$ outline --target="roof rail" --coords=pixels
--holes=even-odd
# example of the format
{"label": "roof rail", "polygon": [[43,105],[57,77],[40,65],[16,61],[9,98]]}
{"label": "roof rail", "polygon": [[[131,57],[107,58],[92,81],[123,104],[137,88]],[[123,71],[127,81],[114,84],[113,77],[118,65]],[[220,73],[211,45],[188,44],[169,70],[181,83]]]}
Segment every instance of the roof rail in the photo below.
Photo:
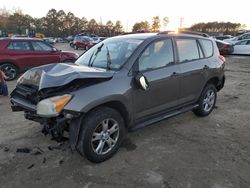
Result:
{"label": "roof rail", "polygon": [[164,34],[168,34],[175,33],[175,31],[160,31],[162,32],[158,32],[157,35]]}
{"label": "roof rail", "polygon": [[193,31],[187,30],[179,30],[178,33],[187,34],[197,35],[205,37],[210,37],[208,34],[200,32]]}

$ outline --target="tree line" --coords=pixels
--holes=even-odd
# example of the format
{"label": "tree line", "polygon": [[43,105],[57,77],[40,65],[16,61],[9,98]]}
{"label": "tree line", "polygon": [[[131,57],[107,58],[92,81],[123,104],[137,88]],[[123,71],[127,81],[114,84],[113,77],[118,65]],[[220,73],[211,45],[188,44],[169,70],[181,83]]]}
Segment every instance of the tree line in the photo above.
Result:
{"label": "tree line", "polygon": [[[38,18],[34,18],[27,14],[23,14],[21,10],[16,10],[12,13],[4,9],[0,9],[0,30],[3,32],[18,34],[27,34],[27,31],[35,33],[42,33],[46,36],[57,37],[65,37],[70,35],[74,35],[83,32],[87,32],[96,34],[100,36],[111,36],[118,35],[124,33],[124,29],[122,23],[118,20],[114,23],[110,20],[104,24],[100,22],[99,23],[94,19],[87,20],[85,17],[80,18],[76,16],[71,12],[66,13],[65,11],[61,10],[58,11],[54,9],[49,10],[45,17]],[[135,23],[132,29],[132,32],[138,32],[142,31],[153,32],[159,32],[161,25],[161,21],[158,15],[152,18],[152,24],[146,21]],[[169,21],[168,17],[164,17],[162,21],[164,28],[168,25]]]}
{"label": "tree line", "polygon": [[70,12],[67,13],[62,10],[58,11],[54,9],[49,10],[45,17],[39,18],[34,18],[27,14],[23,14],[20,10],[16,11],[12,14],[7,11],[2,9],[0,12],[0,30],[3,32],[18,34],[26,34],[27,31],[35,33],[42,33],[46,36],[57,37],[65,37],[71,35],[75,35],[79,33],[84,32],[94,33],[100,36],[112,36],[120,34],[124,32],[123,27],[121,21],[117,20],[114,24],[110,19],[106,24],[99,23],[94,19],[90,19],[89,21],[84,17],[80,18],[76,16]]}
{"label": "tree line", "polygon": [[[58,11],[54,9],[49,10],[45,17],[38,18],[34,18],[27,14],[23,14],[21,10],[16,10],[12,13],[11,13],[5,9],[0,9],[0,31],[7,33],[20,34],[27,34],[28,31],[30,35],[31,34],[38,33],[42,33],[46,36],[57,37],[65,37],[71,35],[75,35],[82,32],[94,33],[100,36],[108,37],[118,35],[124,33],[124,29],[122,23],[118,20],[114,23],[110,20],[104,24],[93,19],[88,20],[84,17],[80,18],[76,16],[70,12],[67,13],[62,10]],[[244,29],[246,26],[239,23],[223,22],[209,22],[207,23],[198,23],[193,25],[188,29],[190,30],[207,33],[213,33],[236,34],[240,29]],[[160,18],[158,15],[152,18],[151,24],[149,21],[141,21],[134,24],[132,28],[132,32],[159,32],[161,28],[166,31],[169,23],[169,18],[167,17]]]}
{"label": "tree line", "polygon": [[169,23],[169,18],[167,17],[163,17],[162,21],[159,16],[156,16],[152,18],[152,24],[150,25],[151,24],[147,21],[143,21],[135,23],[132,29],[132,32],[144,31],[155,32],[159,32],[161,27],[161,22],[163,26],[164,31],[165,29],[166,31],[167,26]]}
{"label": "tree line", "polygon": [[207,23],[199,23],[192,25],[189,29],[189,30],[201,32],[206,33],[219,33],[235,35],[237,34],[239,30],[242,30],[246,28],[246,26],[247,25],[238,23],[224,22],[209,22]]}

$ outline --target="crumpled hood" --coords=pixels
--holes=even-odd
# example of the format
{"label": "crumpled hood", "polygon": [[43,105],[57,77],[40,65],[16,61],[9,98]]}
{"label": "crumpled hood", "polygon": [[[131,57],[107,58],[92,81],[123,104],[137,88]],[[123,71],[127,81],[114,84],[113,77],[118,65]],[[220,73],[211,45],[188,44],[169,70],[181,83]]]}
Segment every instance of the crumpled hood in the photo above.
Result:
{"label": "crumpled hood", "polygon": [[18,79],[17,84],[22,84],[27,85],[34,86],[38,87],[38,91],[39,90],[46,88],[57,87],[65,85],[77,79],[103,78],[112,78],[114,71],[107,70],[94,68],[93,67],[81,66],[75,64],[55,63],[51,64],[34,68],[31,69],[27,71]]}

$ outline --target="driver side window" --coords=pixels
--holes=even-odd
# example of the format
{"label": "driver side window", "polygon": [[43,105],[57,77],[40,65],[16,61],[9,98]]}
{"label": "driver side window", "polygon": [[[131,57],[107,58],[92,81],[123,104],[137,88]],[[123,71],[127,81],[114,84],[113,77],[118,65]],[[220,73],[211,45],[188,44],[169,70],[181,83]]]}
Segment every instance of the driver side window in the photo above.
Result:
{"label": "driver side window", "polygon": [[138,61],[139,65],[139,71],[141,72],[148,71],[164,67],[174,62],[174,58],[173,51],[172,43],[171,39],[164,39],[166,40],[155,41],[148,46],[144,51],[140,57]]}
{"label": "driver side window", "polygon": [[43,42],[39,41],[32,41],[31,43],[35,51],[52,51],[52,47],[51,47]]}

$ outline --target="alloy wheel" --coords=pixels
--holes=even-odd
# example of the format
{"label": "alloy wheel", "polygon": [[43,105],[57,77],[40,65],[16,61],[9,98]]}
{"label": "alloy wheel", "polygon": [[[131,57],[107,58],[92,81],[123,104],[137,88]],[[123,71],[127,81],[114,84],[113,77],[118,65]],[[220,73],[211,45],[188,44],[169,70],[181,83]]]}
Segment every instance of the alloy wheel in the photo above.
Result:
{"label": "alloy wheel", "polygon": [[113,119],[105,119],[99,124],[97,126],[93,133],[91,142],[92,148],[95,153],[99,155],[103,155],[107,153],[112,150],[112,149],[116,144],[119,137],[119,127],[117,121],[116,121]]}
{"label": "alloy wheel", "polygon": [[203,101],[203,107],[204,111],[208,112],[213,108],[215,101],[215,94],[213,90],[211,89],[209,89],[206,93],[204,98]]}

